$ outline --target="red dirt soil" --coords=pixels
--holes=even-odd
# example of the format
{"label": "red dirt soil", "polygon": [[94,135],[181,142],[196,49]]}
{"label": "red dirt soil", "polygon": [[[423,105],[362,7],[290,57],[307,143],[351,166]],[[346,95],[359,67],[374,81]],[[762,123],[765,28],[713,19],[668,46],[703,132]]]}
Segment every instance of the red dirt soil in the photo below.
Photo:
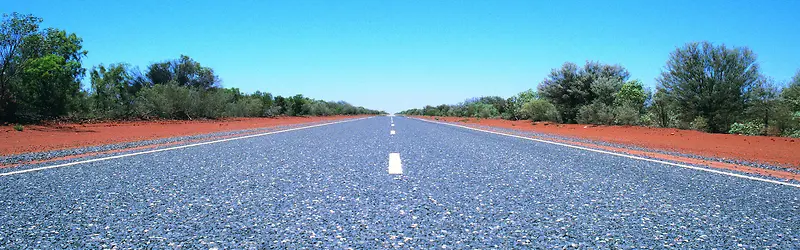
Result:
{"label": "red dirt soil", "polygon": [[27,125],[22,132],[14,130],[12,126],[0,126],[0,155],[10,155],[31,152],[36,152],[128,142],[211,133],[218,132],[270,127],[295,124],[337,120],[360,117],[364,116],[330,116],[328,117],[289,117],[267,118],[236,118],[216,120],[177,121],[173,120],[157,121],[133,121],[109,122],[86,124],[77,124]]}
{"label": "red dirt soil", "polygon": [[[484,119],[449,117],[438,117],[440,121],[455,122],[520,130],[537,132],[556,135],[637,146],[646,148],[678,152],[711,157],[742,160],[791,167],[800,169],[800,139],[791,138],[760,136],[748,136],[725,134],[714,134],[695,131],[666,128],[656,128],[632,126],[602,126],[571,124],[532,123],[528,121],[513,121],[498,119]],[[432,119],[432,117],[420,117],[427,119]]]}

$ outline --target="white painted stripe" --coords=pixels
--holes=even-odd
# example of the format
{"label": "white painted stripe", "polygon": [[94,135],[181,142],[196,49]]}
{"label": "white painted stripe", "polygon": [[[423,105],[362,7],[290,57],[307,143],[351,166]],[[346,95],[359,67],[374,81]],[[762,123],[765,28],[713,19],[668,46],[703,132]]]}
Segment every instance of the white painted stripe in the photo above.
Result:
{"label": "white painted stripe", "polygon": [[399,153],[390,153],[389,156],[389,160],[388,173],[391,174],[403,174],[403,172],[401,160]]}
{"label": "white painted stripe", "polygon": [[391,126],[394,127],[395,126],[392,122]]}
{"label": "white painted stripe", "polygon": [[427,122],[463,128],[477,131],[523,139],[562,146],[594,152],[607,154],[639,160],[646,161],[668,165],[690,169],[719,174],[741,178],[789,186],[800,188],[800,184],[796,184],[774,180],[756,177],[712,169],[688,165],[669,162],[660,160],[652,159],[631,155],[613,152],[595,149],[556,142],[509,134],[486,130],[459,125],[416,118],[415,119]]}
{"label": "white painted stripe", "polygon": [[390,135],[394,135],[396,133],[395,130],[391,130],[390,133]]}
{"label": "white painted stripe", "polygon": [[71,166],[81,164],[108,160],[139,155],[148,154],[165,151],[180,149],[217,143],[243,139],[263,136],[299,130],[323,126],[366,119],[371,117],[366,118],[361,118],[320,124],[277,131],[263,133],[217,140],[198,143],[178,146],[152,150],[132,153],[98,158],[55,165],[28,169],[10,172],[0,173],[0,176],[7,176],[49,169]]}

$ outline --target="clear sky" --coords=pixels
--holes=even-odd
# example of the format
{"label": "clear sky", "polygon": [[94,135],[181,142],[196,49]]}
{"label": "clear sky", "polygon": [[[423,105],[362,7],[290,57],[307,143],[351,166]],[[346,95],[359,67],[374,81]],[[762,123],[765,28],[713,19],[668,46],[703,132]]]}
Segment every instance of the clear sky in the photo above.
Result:
{"label": "clear sky", "polygon": [[99,1],[11,0],[0,5],[2,13],[17,12],[32,14],[44,18],[44,26],[60,28],[80,35],[89,53],[83,64],[88,68],[101,63],[126,62],[143,68],[148,64],[185,54],[216,71],[226,87],[237,87],[247,92],[262,90],[285,96],[300,93],[316,99],[345,100],[357,105],[394,112],[430,104],[454,104],[470,97],[493,95],[508,96],[536,86],[553,69],[568,61],[582,64],[587,60],[623,65],[633,77],[652,87],[672,50],[688,42],[704,40],[734,46],[747,46],[757,54],[764,73],[780,82],[787,81],[800,67],[800,1],[791,0],[655,1],[636,0],[628,1],[407,1],[294,1],[202,1],[198,0],[152,1]]}

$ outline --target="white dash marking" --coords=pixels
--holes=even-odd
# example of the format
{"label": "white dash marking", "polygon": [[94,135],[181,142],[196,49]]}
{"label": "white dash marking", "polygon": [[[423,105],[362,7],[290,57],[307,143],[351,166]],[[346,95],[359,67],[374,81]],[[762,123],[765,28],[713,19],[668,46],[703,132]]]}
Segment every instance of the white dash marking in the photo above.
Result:
{"label": "white dash marking", "polygon": [[390,125],[393,127],[396,125],[392,124]]}
{"label": "white dash marking", "polygon": [[395,130],[391,130],[390,133],[390,135],[394,135],[396,133]]}
{"label": "white dash marking", "polygon": [[390,153],[389,156],[389,160],[388,173],[391,174],[403,174],[403,172],[402,165],[399,153]]}

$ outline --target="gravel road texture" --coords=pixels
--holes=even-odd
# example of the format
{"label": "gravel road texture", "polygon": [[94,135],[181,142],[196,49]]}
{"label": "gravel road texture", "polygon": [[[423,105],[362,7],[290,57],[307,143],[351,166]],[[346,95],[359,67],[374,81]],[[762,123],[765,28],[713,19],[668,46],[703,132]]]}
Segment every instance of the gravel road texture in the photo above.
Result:
{"label": "gravel road texture", "polygon": [[[0,248],[273,248],[388,248],[507,248],[542,247],[571,248],[761,248],[800,249],[800,188],[671,166],[400,117],[375,117],[310,128],[0,177]],[[402,158],[403,175],[387,174],[388,154],[399,153]]]}

